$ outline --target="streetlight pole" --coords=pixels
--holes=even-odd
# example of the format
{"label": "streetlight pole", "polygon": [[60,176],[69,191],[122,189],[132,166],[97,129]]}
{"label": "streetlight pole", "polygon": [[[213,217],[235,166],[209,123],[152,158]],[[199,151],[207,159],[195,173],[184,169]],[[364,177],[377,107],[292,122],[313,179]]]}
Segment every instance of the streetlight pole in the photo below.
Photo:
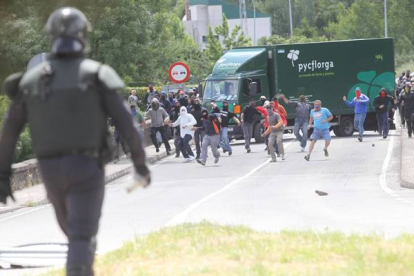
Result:
{"label": "streetlight pole", "polygon": [[255,0],[252,0],[253,4],[254,14],[254,32],[253,43],[255,47],[256,45],[256,11]]}
{"label": "streetlight pole", "polygon": [[293,30],[292,15],[292,9],[291,0],[289,0],[289,10],[290,26],[290,35],[293,36]]}
{"label": "streetlight pole", "polygon": [[388,36],[387,23],[387,0],[384,0],[384,24],[385,34],[385,38],[389,37]]}

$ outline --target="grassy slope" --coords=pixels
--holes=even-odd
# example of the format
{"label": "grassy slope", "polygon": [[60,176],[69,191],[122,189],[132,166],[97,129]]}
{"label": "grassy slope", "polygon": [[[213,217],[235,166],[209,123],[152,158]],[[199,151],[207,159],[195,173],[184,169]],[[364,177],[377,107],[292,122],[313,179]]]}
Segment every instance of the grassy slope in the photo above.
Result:
{"label": "grassy slope", "polygon": [[[205,223],[197,225],[184,225],[165,229],[128,243],[121,248],[98,259],[95,266],[96,275],[277,275],[414,275],[414,236],[402,236],[396,239],[388,240],[376,235],[361,236],[357,235],[348,236],[338,233],[291,232],[271,233],[260,233],[244,227],[225,227]],[[53,272],[46,275],[64,275],[60,272]]]}

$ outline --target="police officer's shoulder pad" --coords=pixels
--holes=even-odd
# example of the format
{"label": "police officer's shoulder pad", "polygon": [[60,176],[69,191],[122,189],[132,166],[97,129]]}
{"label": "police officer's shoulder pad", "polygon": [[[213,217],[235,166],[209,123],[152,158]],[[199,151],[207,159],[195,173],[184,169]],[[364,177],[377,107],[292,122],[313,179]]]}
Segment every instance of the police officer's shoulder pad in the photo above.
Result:
{"label": "police officer's shoulder pad", "polygon": [[6,95],[11,99],[15,99],[18,93],[19,89],[19,84],[23,76],[23,74],[24,73],[21,72],[13,74],[6,78],[3,85],[3,89]]}
{"label": "police officer's shoulder pad", "polygon": [[107,88],[113,90],[120,90],[124,89],[125,86],[122,80],[112,67],[106,65],[102,65],[99,71],[98,76],[99,79],[102,84]]}

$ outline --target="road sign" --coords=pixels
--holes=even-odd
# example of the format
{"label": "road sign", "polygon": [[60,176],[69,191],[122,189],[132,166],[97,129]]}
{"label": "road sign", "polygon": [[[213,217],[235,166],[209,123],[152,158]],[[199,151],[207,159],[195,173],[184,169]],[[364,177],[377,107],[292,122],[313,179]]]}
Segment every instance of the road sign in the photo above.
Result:
{"label": "road sign", "polygon": [[183,83],[187,81],[189,79],[190,73],[189,67],[184,63],[180,62],[175,62],[177,63],[172,64],[169,69],[169,76],[172,82],[177,83]]}

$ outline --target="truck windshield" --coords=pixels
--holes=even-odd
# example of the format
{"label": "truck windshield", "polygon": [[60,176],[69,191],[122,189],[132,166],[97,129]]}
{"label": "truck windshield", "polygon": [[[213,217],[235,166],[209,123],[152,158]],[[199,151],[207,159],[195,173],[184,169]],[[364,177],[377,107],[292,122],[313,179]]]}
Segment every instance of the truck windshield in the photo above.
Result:
{"label": "truck windshield", "polygon": [[238,96],[239,84],[239,80],[218,80],[216,81],[207,81],[205,85],[205,88],[203,96],[204,99],[220,101],[228,100],[229,101],[237,101]]}

